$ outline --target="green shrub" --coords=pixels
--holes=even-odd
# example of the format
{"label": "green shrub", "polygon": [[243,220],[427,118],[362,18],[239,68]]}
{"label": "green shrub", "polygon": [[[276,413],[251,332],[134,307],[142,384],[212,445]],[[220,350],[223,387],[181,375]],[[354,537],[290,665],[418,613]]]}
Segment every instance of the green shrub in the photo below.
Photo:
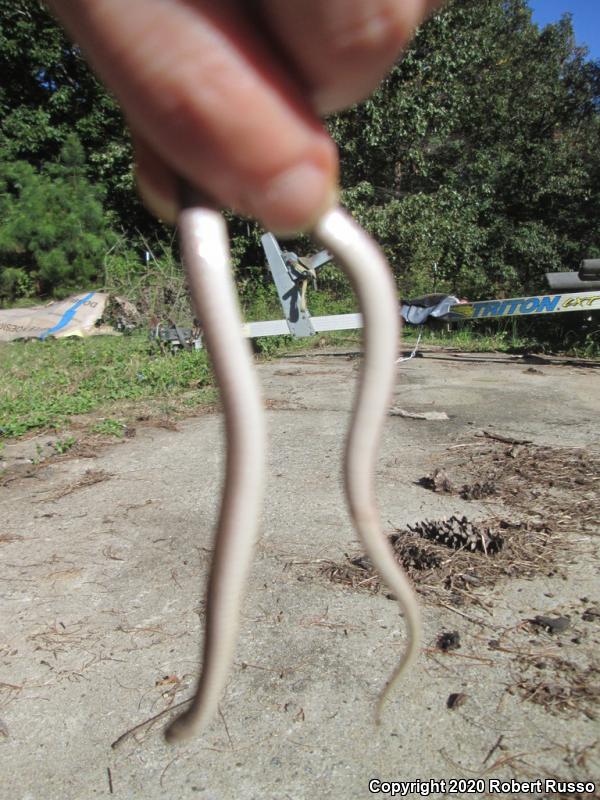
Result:
{"label": "green shrub", "polygon": [[102,205],[103,193],[89,183],[85,176],[85,161],[82,148],[76,136],[70,136],[63,147],[60,160],[39,170],[23,161],[6,162],[0,168],[0,262],[3,266],[0,287],[1,298],[9,301],[34,292],[39,295],[63,297],[76,290],[90,288],[101,276],[104,256],[114,238]]}

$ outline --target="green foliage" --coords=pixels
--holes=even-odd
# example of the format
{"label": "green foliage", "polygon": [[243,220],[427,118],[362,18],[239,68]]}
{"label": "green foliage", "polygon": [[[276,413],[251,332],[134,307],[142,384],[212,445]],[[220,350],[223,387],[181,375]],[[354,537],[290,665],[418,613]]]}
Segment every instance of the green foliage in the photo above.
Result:
{"label": "green foliage", "polygon": [[[513,352],[517,350],[527,350],[531,342],[525,338],[517,336],[506,328],[481,330],[468,326],[461,326],[448,330],[427,330],[422,339],[422,347],[433,345],[448,347],[464,352]],[[413,346],[412,338],[404,342],[404,350],[409,351]]]}
{"label": "green foliage", "polygon": [[403,199],[392,199],[383,205],[370,202],[374,194],[363,182],[353,190],[344,193],[344,201],[351,205],[361,221],[381,243],[391,263],[405,265],[397,273],[400,289],[403,296],[423,294],[433,290],[455,292],[477,297],[485,286],[487,278],[479,251],[484,234],[478,224],[476,208],[466,203],[458,191],[444,187],[435,193],[418,192]]}
{"label": "green foliage", "polygon": [[0,345],[0,368],[3,378],[0,388],[0,436],[18,436],[31,429],[61,426],[70,415],[85,413],[116,401],[175,396],[190,390],[196,391],[212,381],[205,351],[186,351],[173,356],[165,356],[143,335],[127,337],[93,337],[89,339],[62,339],[43,342],[33,341]]}
{"label": "green foliage", "polygon": [[266,337],[259,337],[252,340],[252,347],[256,353],[269,358],[274,357],[288,349],[294,338],[289,335],[277,335]]}
{"label": "green foliage", "polygon": [[84,153],[76,136],[68,136],[61,151],[60,161],[46,165],[45,170],[38,170],[23,161],[5,162],[0,168],[0,297],[10,300],[30,294],[33,288],[37,294],[63,296],[76,289],[87,288],[96,281],[101,271],[103,258],[113,238],[102,205],[102,193],[90,184],[84,175]]}
{"label": "green foliage", "polygon": [[[382,244],[395,271],[399,292],[404,296],[448,290],[470,299],[532,293],[545,288],[544,271],[575,269],[582,257],[600,257],[600,64],[575,44],[570,17],[541,30],[533,23],[527,0],[450,0],[417,33],[405,55],[369,100],[329,119],[327,124],[340,149],[343,200]],[[78,47],[70,43],[39,0],[0,0],[0,154],[5,165],[0,168],[0,303],[50,291],[63,294],[101,278],[107,287],[139,303],[146,321],[190,316],[177,248],[165,227],[144,212],[134,193],[131,146],[118,105],[89,70]],[[232,259],[247,319],[277,318],[280,312],[260,244],[261,226],[226,212],[232,243]],[[310,309],[317,314],[354,309],[350,290],[338,269],[321,270],[318,292],[309,292]],[[302,254],[314,247],[305,236],[285,244]],[[157,252],[147,269],[139,260],[141,248]],[[117,243],[107,227],[120,231]],[[555,323],[554,331],[563,332],[563,323]]]}
{"label": "green foliage", "polygon": [[2,267],[0,270],[0,302],[3,300],[16,300],[29,297],[34,294],[35,284],[33,276],[24,269],[16,267]]}
{"label": "green foliage", "polygon": [[600,64],[586,61],[584,51],[575,46],[570,18],[540,31],[531,21],[531,12],[525,0],[453,0],[420,29],[405,57],[368,101],[331,119],[328,125],[340,148],[345,200],[380,240],[395,267],[402,292],[410,294],[432,289],[433,267],[437,264],[438,289],[448,289],[474,298],[538,290],[544,286],[543,272],[575,269],[581,257],[591,257],[600,250],[599,194],[600,146]]}
{"label": "green foliage", "polygon": [[282,317],[282,311],[275,286],[271,278],[267,283],[255,280],[245,282],[241,288],[240,297],[243,315],[246,321],[254,321],[274,319],[278,319]]}
{"label": "green foliage", "polygon": [[113,436],[117,438],[123,438],[125,427],[124,423],[112,418],[105,418],[92,427],[92,432],[107,436]]}
{"label": "green foliage", "polygon": [[[157,323],[169,321],[189,328],[192,324],[193,316],[185,275],[180,260],[176,241],[174,236],[168,241],[158,239],[151,243],[138,232],[135,239],[120,237],[104,258],[104,289],[113,294],[124,297],[135,305],[140,314],[143,325],[154,327]],[[148,253],[148,263],[142,256]]]}
{"label": "green foliage", "polygon": [[35,445],[36,453],[32,460],[32,464],[36,465],[40,464],[44,458],[44,446],[38,443]]}
{"label": "green foliage", "polygon": [[139,228],[148,233],[156,224],[142,206],[135,192],[132,168],[132,149],[121,112],[116,102],[90,70],[78,46],[72,44],[50,15],[44,3],[37,0],[0,0],[0,151],[8,161],[26,161],[36,168],[57,159],[63,145],[70,134],[75,134],[81,142],[87,157],[86,175],[93,183],[104,187],[108,204],[128,232]]}
{"label": "green foliage", "polygon": [[61,455],[67,453],[76,443],[76,438],[72,436],[68,436],[63,439],[58,439],[52,444],[53,449],[56,454]]}

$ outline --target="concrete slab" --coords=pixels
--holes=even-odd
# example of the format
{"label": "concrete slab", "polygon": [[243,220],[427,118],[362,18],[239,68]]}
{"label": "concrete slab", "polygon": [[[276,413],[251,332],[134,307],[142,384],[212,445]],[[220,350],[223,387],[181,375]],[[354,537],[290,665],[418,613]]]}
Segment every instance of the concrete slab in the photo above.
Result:
{"label": "concrete slab", "polygon": [[[491,777],[570,775],[578,768],[565,762],[565,752],[582,751],[600,737],[598,722],[586,717],[550,716],[543,708],[506,693],[514,658],[488,648],[488,641],[531,616],[576,605],[584,594],[598,602],[598,538],[578,536],[585,556],[568,566],[568,577],[505,581],[486,593],[484,606],[455,611],[430,604],[424,608],[425,642],[432,649],[440,629],[459,630],[463,643],[460,658],[423,654],[377,728],[373,724],[374,702],[403,647],[405,633],[397,605],[383,596],[348,590],[315,576],[317,559],[338,558],[357,549],[341,489],[340,461],[360,354],[319,350],[258,365],[267,401],[270,444],[268,500],[247,598],[236,664],[217,720],[199,740],[172,748],[161,736],[167,716],[112,745],[124,732],[190,695],[197,672],[204,590],[224,460],[219,413],[183,422],[180,432],[145,428],[133,439],[102,451],[94,461],[79,459],[52,463],[32,477],[13,482],[1,494],[0,734],[1,796],[25,800],[103,797],[237,799],[369,798],[369,780],[387,781],[488,777],[484,771],[497,762]],[[432,351],[399,367],[395,403],[408,411],[445,410],[448,422],[389,417],[378,468],[378,493],[383,521],[399,526],[421,519],[468,512],[471,519],[486,515],[485,505],[427,492],[414,482],[447,457],[449,447],[470,440],[480,428],[545,444],[599,450],[600,368],[538,363],[532,373],[522,360],[496,355],[469,356]],[[59,497],[92,469],[107,472],[106,479]],[[467,703],[451,712],[445,703],[451,692],[467,694]],[[589,749],[587,765],[597,772],[599,752]],[[502,735],[501,746],[490,760],[485,757]],[[597,627],[584,646],[598,646]]]}

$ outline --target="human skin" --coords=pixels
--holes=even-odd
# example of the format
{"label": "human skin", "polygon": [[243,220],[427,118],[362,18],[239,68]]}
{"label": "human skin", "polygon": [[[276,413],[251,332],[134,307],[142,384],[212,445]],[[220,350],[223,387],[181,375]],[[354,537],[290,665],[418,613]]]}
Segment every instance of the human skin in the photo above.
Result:
{"label": "human skin", "polygon": [[259,219],[266,228],[282,234],[311,228],[324,210],[331,207],[337,194],[338,158],[336,149],[318,117],[365,99],[393,64],[415,28],[440,2],[435,0],[195,0],[48,0],[49,6],[83,50],[96,72],[119,100],[128,121],[134,143],[138,187],[149,209],[168,222],[176,220],[178,176],[203,191],[214,204]]}

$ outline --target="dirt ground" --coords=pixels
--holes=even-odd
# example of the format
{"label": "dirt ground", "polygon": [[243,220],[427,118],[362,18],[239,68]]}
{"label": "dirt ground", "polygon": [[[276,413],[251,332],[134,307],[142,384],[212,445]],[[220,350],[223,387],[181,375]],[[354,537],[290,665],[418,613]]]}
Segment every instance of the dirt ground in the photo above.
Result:
{"label": "dirt ground", "polygon": [[[425,649],[377,728],[373,723],[374,701],[404,647],[405,633],[397,604],[377,588],[355,540],[341,489],[340,462],[360,353],[337,350],[298,354],[259,365],[270,431],[269,478],[262,531],[248,592],[235,666],[216,721],[199,740],[173,748],[161,737],[169,709],[189,697],[197,674],[203,615],[203,594],[223,468],[222,421],[218,412],[183,421],[176,430],[140,427],[131,438],[78,457],[53,460],[27,477],[16,474],[1,487],[0,746],[0,796],[24,800],[104,797],[266,800],[389,797],[369,791],[369,781],[484,779],[484,791],[457,790],[452,797],[484,796],[492,778],[586,780],[600,777],[600,658],[599,528],[597,522],[600,440],[600,365],[432,350],[399,366],[394,415],[388,419],[378,467],[378,494],[384,526],[388,532],[454,516],[480,542],[503,541],[502,557],[480,547],[472,556],[436,540],[425,568],[409,558],[423,608]],[[6,448],[11,464],[31,459],[31,441]],[[446,412],[448,419],[426,420],[404,416],[427,411]],[[419,797],[426,789],[413,786],[404,796]],[[595,796],[571,791],[561,796]]]}

